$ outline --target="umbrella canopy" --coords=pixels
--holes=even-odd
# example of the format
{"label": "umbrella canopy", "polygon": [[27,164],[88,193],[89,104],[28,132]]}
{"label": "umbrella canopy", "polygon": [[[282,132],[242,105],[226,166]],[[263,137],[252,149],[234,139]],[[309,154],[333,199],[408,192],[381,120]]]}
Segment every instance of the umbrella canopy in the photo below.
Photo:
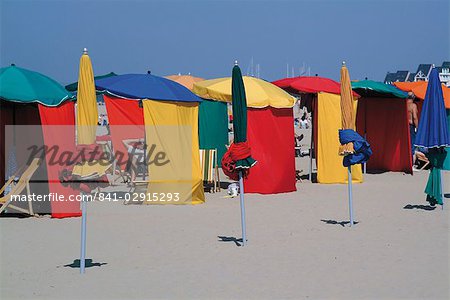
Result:
{"label": "umbrella canopy", "polygon": [[[269,106],[276,108],[289,108],[294,106],[296,99],[278,87],[266,81],[253,77],[243,76],[241,80],[245,89],[247,107],[258,108],[263,108]],[[232,102],[232,78],[226,77],[194,83],[193,92],[203,98],[226,102]],[[233,74],[235,72],[233,68]]]}
{"label": "umbrella canopy", "polygon": [[[65,89],[71,92],[76,92],[78,88],[78,82],[78,81],[65,86]],[[113,72],[110,72],[110,73],[102,75],[96,76],[94,78],[95,81],[101,79],[110,77],[118,75]]]}
{"label": "umbrella canopy", "polygon": [[133,99],[146,99],[168,101],[191,102],[201,102],[202,100],[185,87],[177,82],[161,77],[149,74],[125,74],[106,78],[96,81],[96,86],[98,90],[102,90],[116,96]]}
{"label": "umbrella canopy", "polygon": [[[425,99],[426,94],[428,86],[428,82],[426,81],[418,81],[416,82],[394,82],[394,85],[401,90],[408,92],[413,92],[417,98],[424,99]],[[446,109],[450,109],[450,88],[447,87],[443,84],[441,84],[444,100]]]}
{"label": "umbrella canopy", "polygon": [[[286,90],[291,91],[297,93],[316,93],[323,92],[335,94],[340,94],[340,84],[332,79],[322,77],[314,76],[298,76],[300,77],[286,78],[271,82],[275,85]],[[353,91],[353,95],[357,97],[359,95]]]}
{"label": "umbrella canopy", "polygon": [[17,67],[14,64],[9,67],[1,68],[0,71],[0,98],[5,100],[24,103],[39,103],[46,106],[58,106],[64,101],[73,97],[64,88],[64,87],[54,80],[40,73]]}
{"label": "umbrella canopy", "polygon": [[422,109],[417,134],[415,144],[418,146],[427,148],[446,147],[450,146],[450,134],[448,131],[446,113],[444,103],[442,88],[440,81],[438,72],[434,67],[430,75],[423,106]]}
{"label": "umbrella canopy", "polygon": [[[353,103],[352,90],[348,70],[344,63],[340,70],[341,81],[340,85],[341,103],[342,127],[342,129],[350,129],[355,130],[354,121],[354,108]],[[348,154],[352,154],[354,151],[353,144],[351,142],[340,146],[339,150],[339,154],[344,156]]]}
{"label": "umbrella canopy", "polygon": [[[238,65],[234,65],[232,72],[232,79],[231,83],[232,95],[233,125],[234,131],[234,144],[245,143],[247,140],[247,113],[246,92],[243,79],[241,73],[241,71]],[[256,162],[250,155],[247,158],[236,161],[236,169],[249,168],[253,166]]]}
{"label": "umbrella canopy", "polygon": [[97,122],[98,122],[98,112],[96,99],[96,95],[92,65],[91,61],[85,49],[80,59],[79,76],[77,92],[77,144],[92,144],[95,142]]}
{"label": "umbrella canopy", "polygon": [[194,83],[202,81],[206,80],[205,79],[188,75],[170,75],[165,77],[165,78],[172,80],[184,86],[190,90],[192,90],[194,85]]}
{"label": "umbrella canopy", "polygon": [[368,80],[361,81],[351,82],[352,89],[362,96],[373,97],[389,97],[400,98],[404,99],[408,97],[407,93],[391,85],[386,84],[379,82]]}

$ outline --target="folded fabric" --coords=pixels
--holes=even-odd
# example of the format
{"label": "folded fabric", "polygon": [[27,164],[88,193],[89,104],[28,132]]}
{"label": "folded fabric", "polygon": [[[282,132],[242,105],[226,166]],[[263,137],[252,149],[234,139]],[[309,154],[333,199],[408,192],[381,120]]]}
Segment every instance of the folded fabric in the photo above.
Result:
{"label": "folded fabric", "polygon": [[344,129],[339,131],[339,136],[340,144],[343,145],[352,142],[354,147],[354,153],[344,156],[343,163],[344,167],[348,167],[352,165],[359,164],[367,162],[371,155],[372,155],[372,151],[368,142],[362,137],[358,133],[351,129]]}
{"label": "folded fabric", "polygon": [[441,176],[442,176],[441,171],[443,169],[444,163],[446,159],[447,153],[444,148],[433,148],[428,150],[427,156],[432,166],[427,183],[425,190],[425,192],[427,195],[427,201],[432,205],[438,204],[442,205],[443,203],[442,193]]}
{"label": "folded fabric", "polygon": [[[239,180],[239,172],[242,171],[245,178],[248,175],[250,167],[254,166],[257,162],[251,158],[251,149],[248,144],[248,142],[243,142],[241,143],[232,143],[227,151],[224,155],[222,159],[222,169],[224,173],[228,177],[233,180]],[[237,161],[248,160],[248,162],[244,165],[248,165],[248,167],[237,166]]]}

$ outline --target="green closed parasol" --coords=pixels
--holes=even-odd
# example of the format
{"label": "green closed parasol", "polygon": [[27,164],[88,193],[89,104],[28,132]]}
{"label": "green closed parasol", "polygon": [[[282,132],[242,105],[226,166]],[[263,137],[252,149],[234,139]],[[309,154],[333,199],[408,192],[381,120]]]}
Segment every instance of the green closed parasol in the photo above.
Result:
{"label": "green closed parasol", "polygon": [[[234,141],[235,144],[241,143],[245,143],[247,140],[247,107],[245,89],[240,68],[238,67],[237,62],[233,68],[232,73],[232,105],[233,119]],[[236,161],[236,169],[246,169],[250,168],[256,164],[256,160],[249,156],[247,158]]]}
{"label": "green closed parasol", "polygon": [[232,71],[232,104],[233,120],[234,140],[234,144],[232,147],[240,148],[239,158],[236,162],[236,169],[239,173],[240,200],[241,212],[242,240],[244,247],[247,243],[244,198],[244,191],[243,176],[248,170],[250,168],[255,165],[257,161],[251,157],[250,149],[247,144],[247,106],[244,82],[243,81],[241,71],[236,61]]}

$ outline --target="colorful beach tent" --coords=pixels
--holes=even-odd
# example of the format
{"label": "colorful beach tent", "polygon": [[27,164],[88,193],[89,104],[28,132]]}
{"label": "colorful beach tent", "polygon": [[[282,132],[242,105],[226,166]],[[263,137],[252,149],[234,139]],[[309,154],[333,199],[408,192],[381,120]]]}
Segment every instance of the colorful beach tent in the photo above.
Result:
{"label": "colorful beach tent", "polygon": [[[229,145],[228,136],[227,105],[225,102],[203,99],[199,106],[199,143],[200,149],[217,149],[217,159],[219,163],[226,151],[226,145]],[[176,82],[184,86],[190,90],[192,90],[195,83],[206,80],[205,79],[188,75],[171,75],[165,77]]]}
{"label": "colorful beach tent", "polygon": [[358,102],[357,119],[357,131],[362,136],[370,143],[373,153],[365,168],[370,171],[390,171],[403,172],[412,174],[412,155],[409,124],[407,113],[407,94],[393,86],[382,83],[369,80],[352,82],[352,87],[361,97]]}
{"label": "colorful beach tent", "polygon": [[[50,152],[44,157],[42,150],[34,153],[45,160],[32,178],[31,191],[37,194],[46,195],[50,193],[62,195],[67,199],[77,196],[78,192],[69,187],[64,186],[60,183],[59,174],[66,166],[58,162],[65,153],[73,153],[75,149],[75,114],[74,103],[70,101],[71,96],[62,86],[52,79],[42,74],[14,66],[0,69],[0,160],[5,167],[11,156],[11,147],[21,150],[34,146],[47,147]],[[52,217],[58,218],[80,216],[79,205],[78,201],[53,201],[49,203],[44,201],[39,203],[33,203],[36,213],[51,213]],[[30,152],[18,151],[16,157],[18,167],[26,163],[29,158]],[[0,171],[1,185],[6,180],[3,166]],[[13,129],[7,125],[16,125]],[[35,125],[25,127],[18,125]],[[50,153],[54,155],[52,160]]]}
{"label": "colorful beach tent", "polygon": [[[310,99],[310,106],[313,112],[313,139],[312,143],[316,160],[317,172],[317,183],[347,183],[347,169],[342,166],[342,158],[338,155],[340,143],[339,145],[338,131],[341,127],[340,87],[339,83],[330,79],[316,76],[312,77],[300,76],[302,77],[287,78],[275,81],[272,83],[292,93],[300,94],[302,98]],[[362,172],[360,164],[352,166],[352,182],[362,182]],[[357,100],[354,103],[356,112],[357,104]],[[359,95],[354,92],[353,95],[355,97]]]}
{"label": "colorful beach tent", "polygon": [[[252,151],[252,155],[258,162],[251,170],[249,175],[244,181],[245,193],[251,193],[272,194],[276,193],[291,192],[296,190],[293,116],[292,108],[295,103],[296,99],[277,87],[266,81],[244,75],[243,79],[247,102],[247,139]],[[194,84],[193,92],[203,98],[220,101],[231,102],[232,97],[231,86],[231,77],[201,81]]]}
{"label": "colorful beach tent", "polygon": [[[117,141],[113,127],[125,124],[140,125],[143,119],[145,126],[145,136],[147,147],[147,160],[149,177],[147,191],[149,195],[158,195],[154,197],[147,197],[143,199],[146,204],[196,204],[205,202],[200,165],[198,135],[198,106],[201,99],[196,96],[185,87],[171,80],[149,74],[125,74],[96,81],[97,90],[104,90],[108,114],[111,114],[110,122],[113,144],[115,139],[115,153],[120,149],[117,145],[124,141],[140,135],[142,131],[130,131],[128,136],[120,136],[121,141]],[[123,104],[134,111],[127,111]],[[141,103],[142,109],[138,109]]]}
{"label": "colorful beach tent", "polygon": [[[419,81],[415,82],[394,82],[393,84],[398,88],[401,90],[408,92],[413,92],[418,99],[424,100],[425,98],[428,85],[428,81]],[[444,84],[441,84],[446,109],[450,109],[450,88],[445,86]]]}

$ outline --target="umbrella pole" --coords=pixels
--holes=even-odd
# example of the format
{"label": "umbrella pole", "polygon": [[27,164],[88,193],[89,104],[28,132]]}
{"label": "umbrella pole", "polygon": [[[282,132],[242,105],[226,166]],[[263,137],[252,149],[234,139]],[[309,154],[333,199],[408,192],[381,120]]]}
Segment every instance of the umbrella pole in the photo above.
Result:
{"label": "umbrella pole", "polygon": [[444,208],[444,193],[443,186],[444,188],[443,181],[443,174],[444,176],[442,169],[440,171],[441,174],[440,179],[440,189],[442,201],[442,211]]}
{"label": "umbrella pole", "polygon": [[313,130],[311,130],[311,136],[310,149],[309,153],[310,157],[309,164],[309,180],[312,181],[312,163],[313,157],[312,159],[313,153],[314,142],[313,137]]}
{"label": "umbrella pole", "polygon": [[81,229],[81,245],[80,266],[80,274],[84,274],[85,272],[85,264],[86,244],[86,220],[87,204],[83,197],[82,201],[81,202],[82,218]]}
{"label": "umbrella pole", "polygon": [[245,214],[244,195],[244,191],[243,178],[242,171],[239,171],[239,185],[240,191],[239,189],[240,197],[241,217],[242,234],[243,246],[246,246],[247,242],[246,233],[246,225]]}
{"label": "umbrella pole", "polygon": [[348,169],[348,187],[349,205],[350,224],[350,226],[354,226],[353,213],[352,188],[352,179],[351,166],[349,166]]}

